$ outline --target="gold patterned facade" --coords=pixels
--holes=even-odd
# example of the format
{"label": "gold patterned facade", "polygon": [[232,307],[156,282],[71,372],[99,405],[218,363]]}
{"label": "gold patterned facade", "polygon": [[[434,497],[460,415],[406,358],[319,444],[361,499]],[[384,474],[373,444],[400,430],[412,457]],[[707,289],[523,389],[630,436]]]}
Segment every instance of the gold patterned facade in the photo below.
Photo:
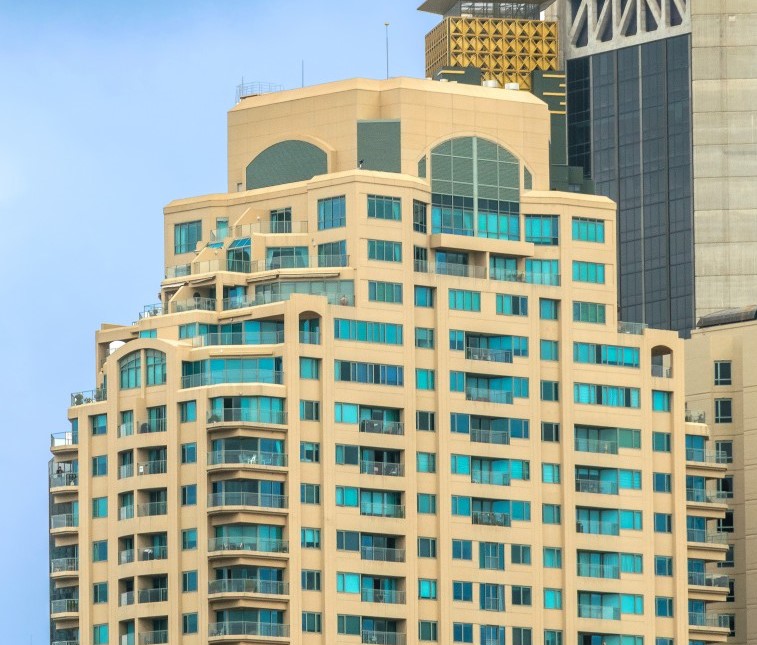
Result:
{"label": "gold patterned facade", "polygon": [[497,81],[501,84],[516,82],[525,90],[531,90],[531,72],[535,70],[558,70],[558,28],[556,22],[536,20],[512,20],[488,18],[447,17],[426,36],[426,75],[431,77],[441,68],[450,66],[461,67],[475,66],[481,69],[483,79]]}

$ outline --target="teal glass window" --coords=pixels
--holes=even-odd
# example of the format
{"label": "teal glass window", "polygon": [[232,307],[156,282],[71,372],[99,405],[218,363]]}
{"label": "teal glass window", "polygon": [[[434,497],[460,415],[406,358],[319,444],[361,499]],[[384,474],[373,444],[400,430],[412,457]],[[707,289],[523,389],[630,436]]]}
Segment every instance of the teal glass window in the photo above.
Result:
{"label": "teal glass window", "polygon": [[432,538],[418,537],[418,558],[437,558],[437,543],[436,538]]}
{"label": "teal glass window", "polygon": [[562,569],[562,549],[558,547],[543,547],[543,563],[545,568]]}
{"label": "teal glass window", "polygon": [[655,599],[655,615],[658,617],[667,617],[672,618],[674,615],[674,605],[672,597],[661,597],[657,596]]}
{"label": "teal glass window", "polygon": [[339,572],[337,575],[337,592],[341,593],[358,594],[360,593],[360,574],[354,573],[345,573]]}
{"label": "teal glass window", "polygon": [[388,303],[401,304],[403,300],[402,295],[402,284],[398,283],[372,281],[368,281],[369,295],[369,301]]}
{"label": "teal glass window", "polygon": [[98,541],[94,541],[92,544],[92,562],[103,562],[107,561],[108,557],[108,545],[107,540],[102,540]]}
{"label": "teal glass window", "polygon": [[196,592],[198,588],[198,574],[196,570],[189,571],[184,571],[182,574],[182,592],[187,593],[192,592]]}
{"label": "teal glass window", "polygon": [[197,409],[195,400],[179,402],[179,412],[180,422],[184,423],[196,421],[197,415]]}
{"label": "teal glass window", "polygon": [[465,373],[457,371],[450,371],[450,391],[457,392],[461,392],[465,391]]}
{"label": "teal glass window", "polygon": [[433,288],[431,287],[414,285],[414,303],[416,307],[433,307],[434,305]]}
{"label": "teal glass window", "polygon": [[181,502],[182,506],[191,506],[196,505],[197,501],[197,488],[195,484],[187,485],[181,487]]}
{"label": "teal glass window", "polygon": [[141,352],[137,351],[129,354],[119,360],[120,389],[131,389],[140,387],[141,383]]}
{"label": "teal glass window", "polygon": [[[470,644],[473,643],[473,625],[469,623],[457,623],[453,623],[453,642],[458,643],[466,643]],[[471,596],[468,600],[472,600],[472,590],[471,592]],[[467,585],[471,583],[463,583]]]}
{"label": "teal glass window", "polygon": [[99,583],[93,583],[93,604],[103,604],[108,602],[108,582],[103,582]]}
{"label": "teal glass window", "polygon": [[165,353],[151,349],[145,350],[146,368],[146,380],[148,386],[161,385],[166,383],[166,357]]}
{"label": "teal glass window", "polygon": [[435,371],[431,369],[426,369],[416,368],[416,389],[421,390],[435,390]]}
{"label": "teal glass window", "polygon": [[315,612],[303,611],[301,617],[302,633],[322,633],[322,614],[319,612]]}
{"label": "teal glass window", "polygon": [[559,242],[559,217],[555,215],[525,215],[525,241],[538,245],[556,246]]}
{"label": "teal glass window", "polygon": [[558,341],[541,339],[540,342],[540,359],[546,361],[559,361],[559,356]]}
{"label": "teal glass window", "polygon": [[653,432],[653,451],[658,452],[671,452],[671,433]]}
{"label": "teal glass window", "polygon": [[321,533],[320,529],[314,528],[301,528],[301,547],[304,548],[320,549],[321,543]]}
{"label": "teal glass window", "polygon": [[465,581],[453,581],[453,600],[457,601],[468,602],[472,602],[472,583]]}
{"label": "teal glass window", "polygon": [[317,220],[318,230],[324,230],[346,226],[346,203],[345,196],[338,196],[333,198],[319,199],[317,205]]}
{"label": "teal glass window", "polygon": [[605,284],[605,265],[597,263],[581,261],[573,261],[573,280],[577,282],[581,282],[599,284]]}
{"label": "teal glass window", "polygon": [[606,305],[597,303],[573,301],[573,320],[576,322],[581,322],[603,324],[606,322]]}
{"label": "teal glass window", "polygon": [[453,495],[451,500],[452,506],[452,515],[461,516],[471,516],[471,498],[469,497]]}
{"label": "teal glass window", "polygon": [[666,473],[662,473],[655,472],[653,475],[653,491],[663,493],[671,493],[671,475]]}
{"label": "teal glass window", "polygon": [[472,561],[472,540],[456,539],[452,539],[452,556],[453,560],[457,560]]}
{"label": "teal glass window", "polygon": [[560,484],[560,464],[544,463],[542,465],[542,482],[552,484]]}
{"label": "teal glass window", "polygon": [[544,609],[562,609],[562,590],[558,589],[544,588]]}
{"label": "teal glass window", "polygon": [[539,303],[540,319],[545,320],[558,320],[559,301],[554,299],[540,298]]}
{"label": "teal glass window", "polygon": [[308,253],[308,248],[305,246],[293,246],[277,247],[271,246],[266,248],[265,265],[265,269],[296,268],[305,268],[309,266]]}
{"label": "teal glass window", "polygon": [[436,454],[427,452],[417,452],[417,471],[420,473],[436,473]]}
{"label": "teal glass window", "polygon": [[198,613],[188,613],[182,615],[182,626],[183,634],[194,634],[198,633]]}
{"label": "teal glass window", "polygon": [[604,243],[605,239],[605,221],[587,218],[575,217],[572,220],[572,239],[578,241],[582,241]]}
{"label": "teal glass window", "polygon": [[367,241],[368,247],[368,259],[373,260],[398,263],[402,261],[402,244],[399,242],[395,242],[383,240],[376,240],[370,239]]}
{"label": "teal glass window", "polygon": [[669,412],[671,408],[671,403],[672,393],[670,392],[653,390],[652,395],[652,407],[653,411],[665,412]]}
{"label": "teal glass window", "polygon": [[344,340],[366,342],[394,345],[402,345],[403,341],[403,325],[399,324],[355,320],[336,318],[334,321],[334,338],[338,340]]}
{"label": "teal glass window", "polygon": [[304,463],[320,463],[320,443],[316,442],[300,442],[300,461]]}
{"label": "teal glass window", "polygon": [[560,286],[560,272],[558,260],[547,260],[527,259],[525,262],[525,270],[526,268],[525,280],[527,283],[553,286]]}
{"label": "teal glass window", "polygon": [[583,404],[598,405],[613,407],[636,408],[640,408],[640,390],[637,388],[579,383],[574,383],[574,402]]}
{"label": "teal glass window", "polygon": [[423,328],[415,327],[415,347],[425,349],[433,349],[434,347],[435,334],[433,328]]}
{"label": "teal glass window", "polygon": [[516,544],[511,544],[511,563],[521,565],[530,565],[532,560],[532,550],[530,545]]}
{"label": "teal glass window", "polygon": [[544,645],[563,645],[563,632],[559,630],[544,630]]}
{"label": "teal glass window", "polygon": [[455,289],[449,289],[449,308],[453,310],[469,311],[480,312],[481,302],[481,296],[480,292],[474,291]]}
{"label": "teal glass window", "polygon": [[354,382],[382,385],[401,386],[404,384],[404,366],[349,361],[335,360],[335,381]]}
{"label": "teal glass window", "polygon": [[640,348],[588,343],[574,342],[574,362],[579,363],[609,365],[614,366],[638,368],[640,364]]}
{"label": "teal glass window", "polygon": [[292,232],[292,210],[289,206],[284,208],[275,209],[270,211],[270,232],[274,234],[283,234]]}
{"label": "teal glass window", "polygon": [[420,620],[418,626],[418,640],[421,642],[438,642],[438,624],[436,621]]}
{"label": "teal glass window", "polygon": [[669,556],[655,556],[654,565],[655,576],[669,577],[673,575],[673,558]]}
{"label": "teal glass window", "polygon": [[302,504],[319,505],[321,497],[320,492],[320,485],[309,483],[300,483],[300,501]]}
{"label": "teal glass window", "polygon": [[518,296],[506,294],[497,294],[496,299],[496,313],[500,315],[517,316],[528,316],[528,296]]}
{"label": "teal glass window", "polygon": [[320,419],[320,401],[300,400],[300,420],[317,421]]}
{"label": "teal glass window", "polygon": [[181,223],[174,225],[174,254],[181,254],[193,252],[196,250],[197,243],[201,241],[202,237],[202,222],[198,220],[189,222]]}
{"label": "teal glass window", "polygon": [[401,221],[401,199],[397,197],[393,197],[373,195],[368,195],[367,202],[368,218],[372,218],[379,219],[397,221]]}
{"label": "teal glass window", "polygon": [[102,624],[98,625],[94,625],[93,630],[93,645],[108,645],[109,641],[109,628],[108,624]]}
{"label": "teal glass window", "polygon": [[417,200],[413,200],[413,230],[422,233],[427,233],[427,213],[428,205],[425,203]]}
{"label": "teal glass window", "polygon": [[541,401],[550,401],[554,402],[559,401],[559,382],[555,381],[541,380],[540,385]]}
{"label": "teal glass window", "polygon": [[359,503],[359,492],[357,488],[352,487],[336,486],[336,505],[344,507],[358,507]]}
{"label": "teal glass window", "polygon": [[300,357],[300,379],[317,380],[320,378],[320,359],[307,357]]}
{"label": "teal glass window", "polygon": [[106,518],[108,515],[108,501],[107,497],[100,497],[92,499],[92,518]]}
{"label": "teal glass window", "polygon": [[542,522],[545,524],[561,524],[561,509],[560,505],[554,504],[542,504]]}
{"label": "teal glass window", "polygon": [[147,330],[140,330],[139,334],[139,338],[157,338],[157,330],[155,329],[149,329]]}
{"label": "teal glass window", "polygon": [[197,445],[194,441],[190,443],[185,443],[181,445],[181,464],[191,464],[197,462]]}
{"label": "teal glass window", "polygon": [[436,495],[427,493],[417,493],[417,510],[419,514],[436,514]]}
{"label": "teal glass window", "polygon": [[345,240],[341,240],[317,245],[318,258],[318,267],[341,267],[349,265]]}
{"label": "teal glass window", "polygon": [[358,424],[358,417],[359,409],[357,405],[345,403],[335,402],[335,422],[349,424]]}
{"label": "teal glass window", "polygon": [[96,456],[92,458],[92,476],[95,477],[102,476],[106,476],[108,471],[107,464],[107,455],[100,456]]}
{"label": "teal glass window", "polygon": [[182,530],[182,550],[193,550],[197,549],[197,530],[198,529],[194,528]]}

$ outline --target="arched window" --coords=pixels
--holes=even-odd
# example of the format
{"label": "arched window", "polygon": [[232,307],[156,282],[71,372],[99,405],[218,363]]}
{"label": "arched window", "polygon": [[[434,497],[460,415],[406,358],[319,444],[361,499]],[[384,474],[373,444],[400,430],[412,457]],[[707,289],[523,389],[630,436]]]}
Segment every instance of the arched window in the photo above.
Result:
{"label": "arched window", "polygon": [[431,149],[432,224],[432,233],[445,233],[508,240],[520,240],[519,202],[520,192],[520,164],[518,159],[506,149],[491,141],[476,137],[462,137],[446,141]]}
{"label": "arched window", "polygon": [[120,389],[129,389],[136,388],[141,386],[141,351],[135,351],[126,356],[119,361],[120,377]]}
{"label": "arched window", "polygon": [[145,351],[146,357],[146,382],[147,386],[158,385],[166,384],[166,354],[157,350],[149,349]]}

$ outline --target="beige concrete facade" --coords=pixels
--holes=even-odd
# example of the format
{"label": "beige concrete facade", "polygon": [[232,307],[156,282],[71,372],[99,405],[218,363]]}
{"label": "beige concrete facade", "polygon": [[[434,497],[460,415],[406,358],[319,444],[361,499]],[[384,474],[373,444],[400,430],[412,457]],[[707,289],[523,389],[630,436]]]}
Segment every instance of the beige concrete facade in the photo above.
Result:
{"label": "beige concrete facade", "polygon": [[[686,475],[699,475],[710,490],[724,470],[721,464],[687,457],[685,435],[708,436],[705,424],[684,423],[683,342],[673,333],[618,322],[615,283],[615,205],[605,198],[548,191],[549,114],[546,105],[529,94],[408,79],[357,80],[245,99],[229,112],[229,193],[174,201],[165,208],[165,265],[161,304],[147,306],[133,326],[104,325],[98,333],[96,390],[72,394],[71,429],[52,436],[51,572],[56,643],[108,644],[197,643],[382,643],[457,642],[640,645],[661,638],[723,642],[727,631],[705,611],[690,617],[689,600],[723,600],[726,590],[706,578],[686,577],[686,559],[723,560],[726,549],[714,526],[726,508],[714,497],[687,495]],[[450,141],[474,138],[474,152],[496,143],[499,159],[516,159],[516,184],[518,233],[484,238],[480,218],[465,233],[437,218],[435,186],[444,163],[434,157]],[[244,191],[247,165],[261,153],[285,139],[310,142],[326,153],[328,173],[294,183]],[[401,173],[358,169],[356,122],[384,119],[401,123]],[[400,218],[369,218],[369,196],[392,197]],[[322,200],[343,196],[345,221],[325,229]],[[371,323],[369,341],[334,335],[344,320]],[[304,247],[295,269],[268,252],[281,247]],[[393,244],[395,262],[372,259],[370,239]],[[176,241],[187,222],[200,222],[195,249]],[[343,241],[340,261],[325,260],[318,245]],[[555,228],[540,236],[531,227],[535,216],[550,216]],[[655,575],[656,556],[671,558],[673,575]],[[229,254],[248,237],[247,256],[232,267]],[[451,431],[451,414],[469,421],[468,432]],[[590,282],[581,277],[587,262],[605,277]],[[653,450],[653,432],[668,437],[668,450]],[[580,229],[586,223],[605,234],[591,242]],[[686,531],[686,515],[701,517],[703,529]],[[285,208],[292,218],[283,228],[271,219]],[[656,472],[667,485],[653,493]],[[402,342],[385,342],[401,328]],[[416,305],[432,293],[433,306]]]}
{"label": "beige concrete facade", "polygon": [[[757,378],[752,357],[757,349],[757,322],[745,322],[698,329],[686,343],[686,389],[689,408],[703,411],[712,429],[712,439],[729,453],[727,477],[731,478],[732,484],[728,491],[732,496],[727,505],[733,514],[731,534],[728,541],[733,547],[733,562],[732,567],[713,569],[729,575],[734,585],[733,601],[714,605],[718,612],[735,617],[735,636],[727,641],[741,645],[750,645],[757,642],[757,521],[757,421],[755,417]],[[716,364],[728,366],[730,377],[720,376],[721,370]],[[730,417],[723,405],[730,406]]]}

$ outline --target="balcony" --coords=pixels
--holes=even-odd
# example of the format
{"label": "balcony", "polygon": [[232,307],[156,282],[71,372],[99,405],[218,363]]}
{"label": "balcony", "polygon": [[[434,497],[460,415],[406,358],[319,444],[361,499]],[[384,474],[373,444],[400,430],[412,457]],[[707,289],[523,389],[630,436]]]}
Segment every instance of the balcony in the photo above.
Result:
{"label": "balcony", "polygon": [[209,624],[209,638],[216,638],[226,636],[247,636],[281,638],[289,638],[289,625],[285,624],[253,622],[241,621],[231,621],[229,622],[218,622]]}
{"label": "balcony", "polygon": [[118,426],[117,431],[117,437],[119,438],[133,435],[134,431],[134,423],[123,423]]}
{"label": "balcony", "polygon": [[80,645],[80,641],[78,640],[57,640],[51,642],[51,645]]}
{"label": "balcony", "polygon": [[690,488],[686,488],[686,496],[687,502],[698,504],[716,504],[723,505],[727,503],[729,493],[722,491],[710,491],[702,489]]}
{"label": "balcony", "polygon": [[77,557],[66,557],[62,558],[58,558],[50,560],[50,570],[51,574],[57,574],[78,572],[79,566],[79,561]]}
{"label": "balcony", "polygon": [[404,505],[396,504],[384,504],[376,503],[363,506],[361,504],[360,513],[361,515],[366,516],[392,518],[405,518],[405,509]]}
{"label": "balcony", "polygon": [[133,476],[134,472],[134,468],[133,464],[124,464],[118,467],[118,479],[123,479],[128,478]]}
{"label": "balcony", "polygon": [[363,644],[380,645],[406,645],[406,634],[399,632],[390,632],[367,630],[361,631],[361,641]]}
{"label": "balcony", "polygon": [[107,391],[104,386],[93,390],[76,392],[71,394],[71,406],[76,406],[105,401],[107,400]]}
{"label": "balcony", "polygon": [[361,420],[359,426],[359,431],[365,433],[379,434],[396,435],[404,435],[404,423],[396,421],[366,420]]}
{"label": "balcony", "polygon": [[227,579],[213,580],[209,582],[209,594],[254,594],[277,595],[289,595],[289,585],[285,582],[265,580],[251,578],[249,579]]}
{"label": "balcony", "polygon": [[513,353],[509,350],[483,348],[467,347],[465,351],[465,358],[471,360],[504,363],[513,363]]}
{"label": "balcony", "polygon": [[709,587],[728,589],[729,587],[729,576],[704,572],[688,571],[688,584],[696,586]]}
{"label": "balcony", "polygon": [[68,431],[68,432],[51,433],[51,445],[50,443],[51,450],[56,451],[56,449],[76,448],[78,445],[78,433]]}
{"label": "balcony", "polygon": [[727,545],[729,541],[729,533],[718,531],[711,531],[700,529],[687,529],[687,541],[693,543],[723,545]]}
{"label": "balcony", "polygon": [[141,476],[144,475],[152,475],[165,474],[167,471],[167,460],[152,460],[150,461],[138,463],[137,470],[137,474]]}
{"label": "balcony", "polygon": [[614,495],[618,495],[618,486],[617,482],[611,481],[602,481],[590,479],[576,478],[575,483],[575,491],[577,492],[599,494]]}
{"label": "balcony", "polygon": [[139,504],[138,507],[138,516],[143,517],[167,515],[167,502],[163,501],[164,502],[154,502]]}
{"label": "balcony", "polygon": [[728,454],[721,451],[701,449],[686,448],[686,461],[699,464],[727,465],[730,461]]}
{"label": "balcony", "polygon": [[690,410],[686,409],[685,412],[685,422],[698,423],[702,424],[706,423],[706,415],[704,411],[698,410]]}
{"label": "balcony", "polygon": [[465,391],[465,396],[466,400],[470,401],[494,403],[505,404],[513,404],[513,393],[509,391],[492,390],[487,388],[470,387],[466,386]]}
{"label": "balcony", "polygon": [[689,621],[688,623],[690,627],[701,627],[719,629],[730,630],[729,616],[712,613],[703,613],[689,612]]}
{"label": "balcony", "polygon": [[498,445],[510,445],[510,435],[509,431],[499,431],[478,429],[470,428],[470,441],[476,443],[482,443]]}
{"label": "balcony", "polygon": [[552,286],[560,286],[561,282],[561,278],[560,274],[548,273],[526,272],[520,272],[504,269],[492,269],[490,277],[493,280]]}
{"label": "balcony", "polygon": [[208,552],[238,551],[242,551],[262,553],[288,553],[288,541],[279,539],[251,538],[210,538],[208,545]]}
{"label": "balcony", "polygon": [[422,260],[414,260],[414,271],[418,273],[427,273],[459,277],[486,279],[486,267],[459,263],[443,262],[434,263]]}
{"label": "balcony", "polygon": [[234,333],[230,332],[218,333],[209,333],[192,338],[193,347],[221,346],[238,345],[268,345],[283,344],[286,334],[282,331],[242,332]]}
{"label": "balcony", "polygon": [[576,532],[584,534],[618,536],[619,534],[619,523],[597,520],[577,520],[576,525]]}
{"label": "balcony", "polygon": [[[223,300],[223,310],[232,310],[269,304],[279,302],[284,302],[289,300],[292,294],[290,293],[280,293],[278,294],[272,294],[250,295],[241,297],[229,298]],[[350,294],[338,294],[312,291],[304,295],[325,297],[328,303],[332,305],[349,306],[355,306],[355,300],[354,295]]]}
{"label": "balcony", "polygon": [[214,466],[221,465],[238,465],[249,466],[272,467],[282,468],[287,466],[287,454],[279,453],[245,450],[222,450],[208,453],[208,465]]}
{"label": "balcony", "polygon": [[134,504],[127,505],[121,506],[118,510],[119,521],[125,521],[123,520],[133,519],[134,515]]}
{"label": "balcony", "polygon": [[171,309],[172,313],[180,313],[192,311],[216,311],[216,298],[203,298],[199,297],[180,301],[171,302]]}
{"label": "balcony", "polygon": [[150,419],[145,422],[140,423],[138,427],[138,433],[143,434],[163,432],[166,432],[166,420],[163,418],[156,418],[154,419]]}
{"label": "balcony", "polygon": [[142,589],[138,591],[138,603],[149,603],[166,602],[168,598],[168,588],[153,588],[151,589]]}
{"label": "balcony", "polygon": [[300,344],[321,345],[321,336],[320,332],[299,331],[299,340]]}
{"label": "balcony", "polygon": [[579,452],[585,452],[599,454],[618,454],[618,443],[615,441],[608,441],[604,440],[588,439],[576,437],[575,440],[575,450]]}
{"label": "balcony", "polygon": [[79,524],[79,519],[78,514],[65,513],[63,514],[58,514],[50,516],[50,528],[53,529],[78,528]]}
{"label": "balcony", "polygon": [[159,645],[168,643],[168,634],[167,630],[159,630],[157,631],[143,632],[139,634],[139,641],[140,645]]}
{"label": "balcony", "polygon": [[76,487],[78,484],[78,473],[72,472],[66,472],[64,473],[57,473],[50,476],[50,488],[71,487]]}
{"label": "balcony", "polygon": [[406,595],[404,591],[392,590],[368,589],[361,589],[361,601],[384,604],[405,604]]}
{"label": "balcony", "polygon": [[654,365],[654,363],[651,367],[651,374],[653,377],[664,378],[672,378],[672,368],[660,365]]}
{"label": "balcony", "polygon": [[588,563],[584,563],[578,562],[578,576],[583,577],[615,579],[620,579],[620,569],[618,565],[608,565]]}
{"label": "balcony", "polygon": [[160,302],[152,304],[144,305],[143,311],[139,313],[138,318],[140,320],[153,317],[162,315],[166,313],[164,305]]}
{"label": "balcony", "polygon": [[511,527],[511,518],[509,514],[483,511],[482,511],[473,511],[471,516],[472,520],[472,524],[477,525]]}
{"label": "balcony", "polygon": [[129,606],[135,604],[135,591],[127,591],[129,592],[124,592],[119,595],[119,606]]}
{"label": "balcony", "polygon": [[287,496],[252,492],[224,492],[222,493],[211,493],[208,497],[208,507],[226,507],[230,506],[284,509],[288,508],[288,500]]}
{"label": "balcony", "polygon": [[363,474],[398,477],[404,476],[404,464],[396,463],[360,460],[360,472]]}
{"label": "balcony", "polygon": [[472,470],[470,478],[471,483],[478,484],[486,484],[502,486],[510,486],[511,480],[509,473],[488,471],[489,470]]}
{"label": "balcony", "polygon": [[122,565],[131,563],[135,561],[135,549],[125,549],[120,551],[119,552],[119,564]]}
{"label": "balcony", "polygon": [[608,607],[592,605],[579,605],[578,610],[578,614],[579,618],[586,618],[604,620],[621,620],[620,607]]}
{"label": "balcony", "polygon": [[[221,229],[215,229],[210,231],[210,242],[216,242],[230,238],[237,239],[251,236],[253,234],[299,234],[308,232],[308,221],[257,221],[259,222],[248,224],[243,224]],[[238,87],[249,87],[260,85],[256,83],[254,84],[247,84]],[[264,93],[256,90],[253,94],[245,94],[245,96]],[[276,88],[282,89],[281,85]]]}
{"label": "balcony", "polygon": [[256,383],[267,384],[282,384],[284,375],[283,371],[279,371],[266,369],[224,369],[226,370],[182,376],[181,381],[181,388],[189,388],[222,384]]}
{"label": "balcony", "polygon": [[168,547],[163,545],[159,546],[156,546],[139,549],[138,552],[140,561],[164,560],[168,558]]}
{"label": "balcony", "polygon": [[619,333],[637,335],[643,335],[644,331],[648,328],[648,325],[643,323],[627,322],[618,321],[617,332]]}
{"label": "balcony", "polygon": [[273,410],[263,411],[253,409],[241,408],[227,408],[217,413],[211,413],[207,420],[207,425],[223,423],[233,423],[257,425],[286,425],[287,421],[287,415],[285,411],[277,411]]}
{"label": "balcony", "polygon": [[380,547],[373,547],[361,546],[360,550],[361,560],[388,562],[405,562],[405,549]]}
{"label": "balcony", "polygon": [[60,614],[66,614],[77,613],[79,610],[79,599],[60,599],[51,601],[51,615],[54,616]]}

